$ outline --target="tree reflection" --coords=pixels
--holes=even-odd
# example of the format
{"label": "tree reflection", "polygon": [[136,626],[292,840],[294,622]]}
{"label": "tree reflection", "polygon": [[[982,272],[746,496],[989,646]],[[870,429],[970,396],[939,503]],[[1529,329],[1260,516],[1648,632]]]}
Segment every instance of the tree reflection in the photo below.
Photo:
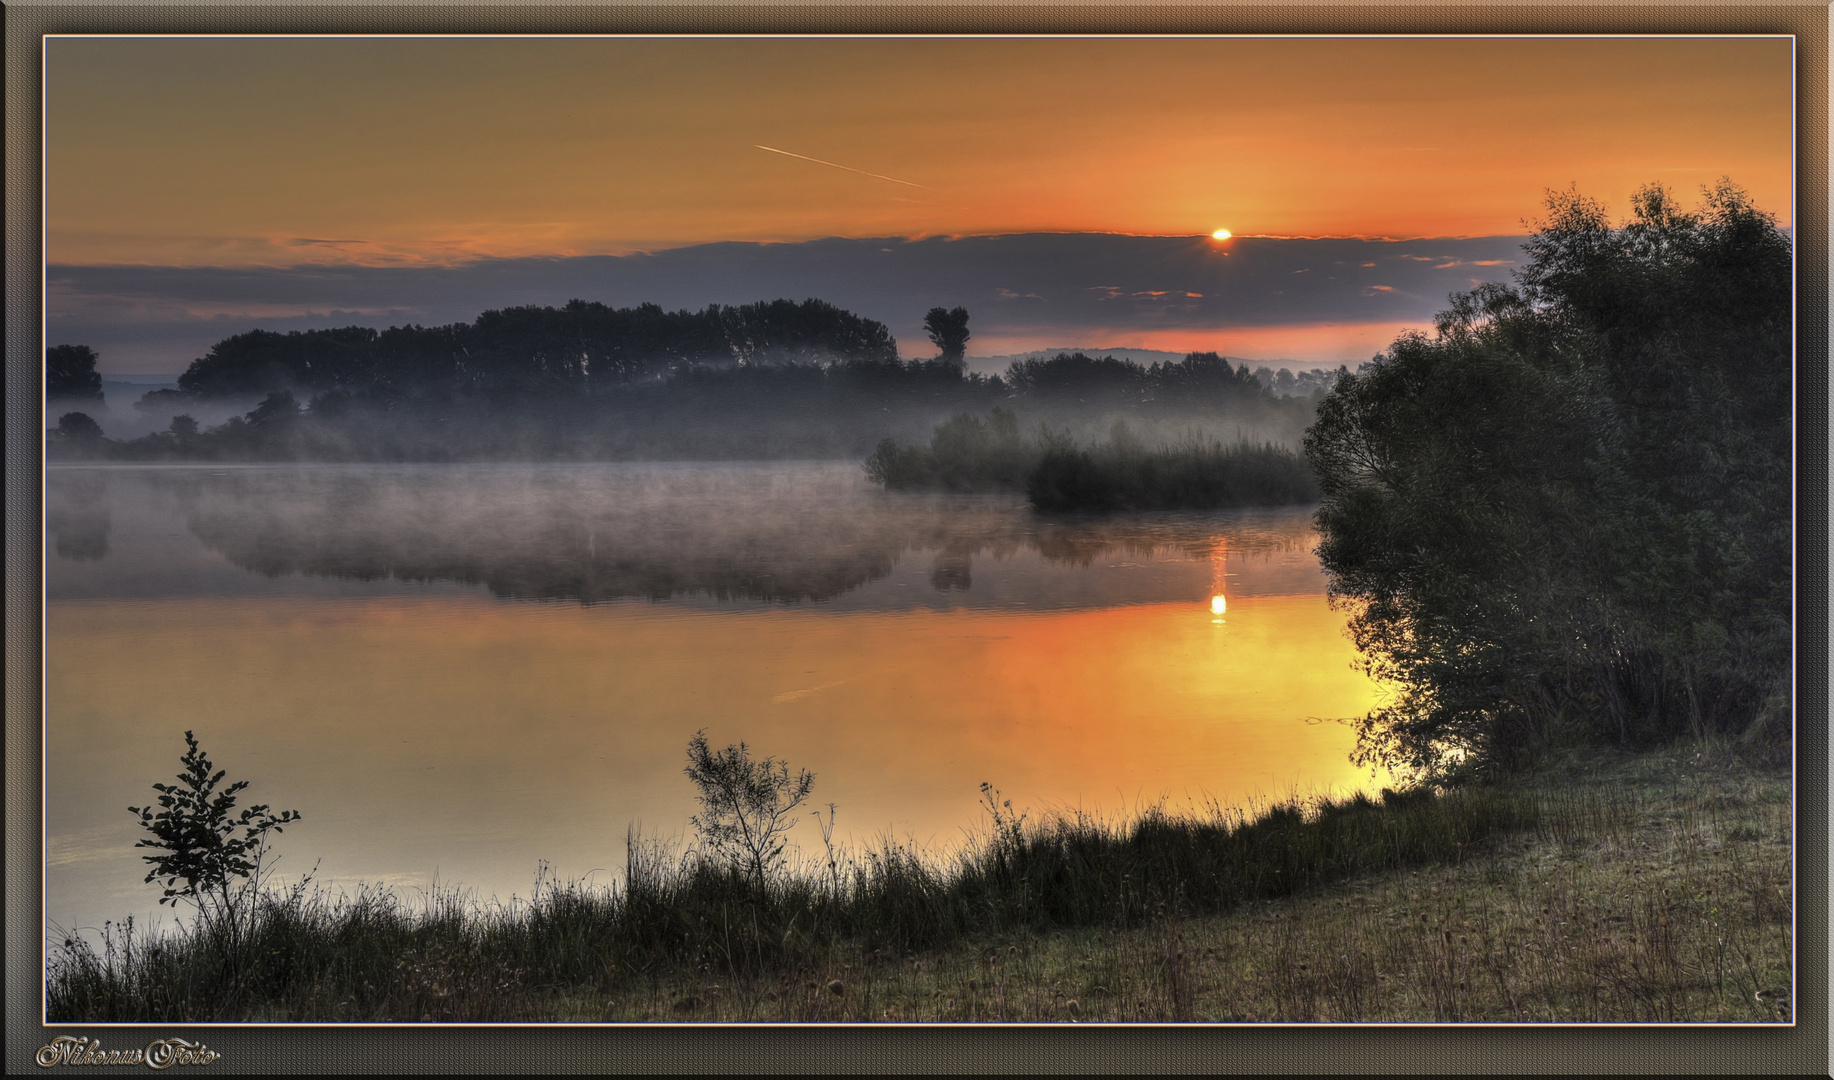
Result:
{"label": "tree reflection", "polygon": [[76,561],[98,561],[108,556],[111,515],[106,500],[108,481],[106,473],[84,470],[59,475],[57,484],[47,483],[45,526],[58,557]]}
{"label": "tree reflection", "polygon": [[1233,552],[1285,553],[1305,573],[1313,538],[1303,511],[1105,516],[1043,516],[1012,497],[890,494],[869,489],[853,472],[824,466],[622,466],[611,468],[524,468],[289,469],[145,474],[163,501],[176,506],[196,539],[237,567],[270,577],[297,574],[358,580],[481,584],[498,597],[595,603],[635,598],[657,601],[686,596],[783,604],[828,601],[891,575],[906,555],[927,555],[932,594],[966,593],[975,587],[975,560],[1034,554],[1058,567],[1082,569],[1113,560],[1211,559],[1225,541]]}

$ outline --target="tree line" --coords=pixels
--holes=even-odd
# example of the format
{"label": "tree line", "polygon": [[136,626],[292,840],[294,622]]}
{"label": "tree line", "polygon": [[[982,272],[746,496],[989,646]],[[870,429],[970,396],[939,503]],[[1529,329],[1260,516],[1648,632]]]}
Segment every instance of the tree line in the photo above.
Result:
{"label": "tree line", "polygon": [[[467,325],[245,332],[219,341],[179,377],[179,387],[147,393],[135,408],[171,417],[168,429],[130,441],[108,440],[93,418],[80,410],[60,415],[50,444],[57,455],[302,460],[449,460],[495,458],[753,458],[860,455],[886,436],[914,436],[950,413],[1024,403],[1037,418],[1057,421],[1118,416],[1197,426],[1224,418],[1295,446],[1318,393],[1294,399],[1212,352],[1150,365],[1071,352],[1014,365],[1003,377],[967,373],[968,311],[935,307],[924,325],[939,354],[934,359],[902,361],[885,326],[813,298],[668,313],[653,304],[623,309],[576,300],[562,307],[489,310]],[[78,407],[92,400],[64,389],[96,383],[94,352],[65,344],[47,350],[48,392]]]}
{"label": "tree line", "polygon": [[624,309],[576,299],[559,308],[527,306],[485,311],[472,322],[430,327],[412,325],[380,331],[359,327],[280,333],[257,329],[219,341],[180,376],[178,393],[190,398],[260,395],[279,390],[317,394],[336,391],[383,401],[467,391],[492,395],[586,393],[690,365],[821,363],[896,364],[898,344],[885,326],[814,298],[799,304],[786,300],[668,312],[653,303]]}

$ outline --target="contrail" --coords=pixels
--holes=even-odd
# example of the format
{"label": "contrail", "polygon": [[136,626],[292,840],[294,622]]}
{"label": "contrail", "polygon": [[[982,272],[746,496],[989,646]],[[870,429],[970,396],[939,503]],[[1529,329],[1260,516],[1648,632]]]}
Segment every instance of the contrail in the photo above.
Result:
{"label": "contrail", "polygon": [[879,174],[873,173],[839,164],[754,143],[755,148],[836,168],[903,185],[927,189],[925,185],[918,184]]}

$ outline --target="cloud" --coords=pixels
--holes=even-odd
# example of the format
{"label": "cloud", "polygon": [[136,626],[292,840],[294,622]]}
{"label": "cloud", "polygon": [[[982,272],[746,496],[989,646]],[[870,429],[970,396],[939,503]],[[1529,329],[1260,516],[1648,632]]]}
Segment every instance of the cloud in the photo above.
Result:
{"label": "cloud", "polygon": [[[576,298],[624,307],[651,301],[671,310],[776,299],[820,298],[887,324],[910,355],[929,355],[922,317],[933,306],[969,308],[975,340],[1012,340],[1018,326],[1037,327],[1054,342],[1088,340],[1096,330],[1206,333],[1325,323],[1406,322],[1426,327],[1451,292],[1466,290],[1471,266],[1508,266],[1519,252],[1521,236],[1432,240],[1439,257],[1418,256],[1419,242],[1342,238],[1236,238],[1225,255],[1210,238],[1084,234],[1026,234],[988,237],[827,239],[795,244],[718,243],[626,256],[483,259],[446,266],[360,266],[317,263],[289,268],[202,268],[54,265],[47,268],[47,328],[53,343],[83,343],[99,350],[104,372],[177,372],[223,337],[258,327],[280,331],[348,325],[431,325],[472,320],[483,310],[523,305],[559,305]],[[1339,263],[1384,267],[1385,286],[1299,271]]]}

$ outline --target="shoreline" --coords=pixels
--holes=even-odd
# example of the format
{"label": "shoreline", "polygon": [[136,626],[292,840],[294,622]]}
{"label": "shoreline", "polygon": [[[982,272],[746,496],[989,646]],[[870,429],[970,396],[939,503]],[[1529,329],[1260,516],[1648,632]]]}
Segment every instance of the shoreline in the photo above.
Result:
{"label": "shoreline", "polygon": [[[681,957],[592,926],[591,896],[561,886],[497,923],[432,899],[418,916],[377,893],[356,901],[377,929],[397,915],[419,923],[391,949],[368,943],[392,985],[366,993],[331,976],[280,980],[257,964],[222,1014],[169,1019],[321,1023],[548,1022],[580,1023],[781,1022],[1338,1022],[1787,1022],[1793,987],[1793,792],[1786,766],[1711,744],[1569,757],[1514,783],[1536,805],[1533,822],[1496,830],[1446,857],[1345,876],[1209,909],[1164,895],[1126,899],[1111,918],[972,920],[930,944],[897,938],[895,923],[918,917],[912,905],[877,903],[851,931],[836,922],[779,950],[758,939],[734,951],[735,928],[697,935],[699,949]],[[702,879],[701,893],[624,925],[627,938],[746,912],[745,895]],[[168,1018],[157,1001],[81,994],[90,1003],[56,1019]],[[876,881],[909,883],[947,870],[915,864]],[[666,859],[645,870],[666,886]],[[809,901],[815,921],[841,914]]]}

